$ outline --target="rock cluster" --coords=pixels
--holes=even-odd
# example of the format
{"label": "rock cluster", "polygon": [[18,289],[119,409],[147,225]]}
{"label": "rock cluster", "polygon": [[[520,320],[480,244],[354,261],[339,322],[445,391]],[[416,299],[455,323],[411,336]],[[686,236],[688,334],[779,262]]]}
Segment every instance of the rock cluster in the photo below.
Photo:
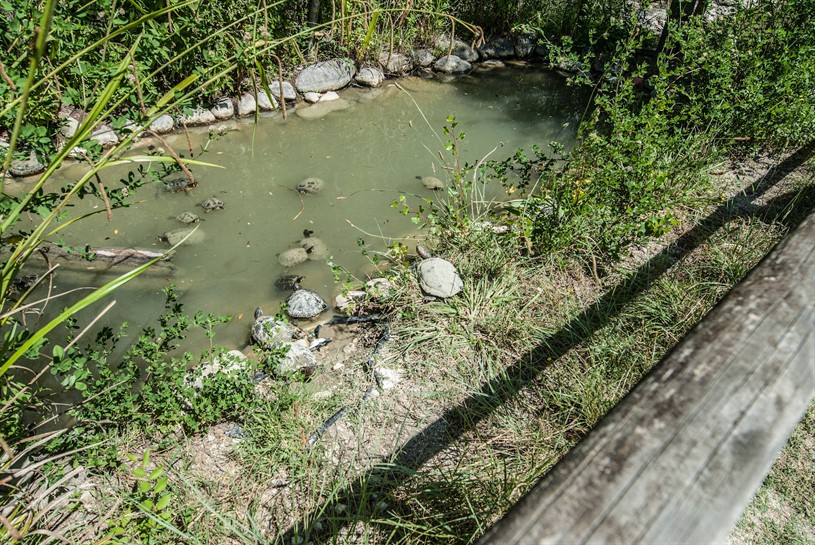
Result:
{"label": "rock cluster", "polygon": [[[416,70],[425,71],[434,70],[442,74],[455,76],[469,72],[476,61],[498,63],[498,59],[523,58],[533,55],[547,55],[547,50],[538,46],[535,34],[519,33],[508,36],[494,37],[477,48],[461,39],[445,34],[434,40],[432,48],[409,51],[381,50],[374,65],[358,67],[352,59],[336,58],[315,63],[302,69],[293,81],[279,81],[274,73],[269,74],[268,88],[260,89],[258,83],[246,80],[241,84],[246,91],[236,97],[219,97],[210,108],[198,107],[175,117],[164,113],[151,121],[144,132],[161,135],[184,127],[213,124],[236,116],[241,117],[280,109],[279,101],[296,102],[301,98],[311,106],[295,109],[298,116],[309,119],[319,118],[331,112],[350,108],[351,104],[334,93],[352,83],[361,87],[374,88],[381,87],[387,76],[400,76]],[[61,124],[57,141],[61,146],[75,135],[87,115],[80,109],[64,104],[58,115]],[[141,129],[131,121],[118,130],[107,124],[99,124],[88,137],[105,148],[118,144],[124,131],[134,132]],[[46,166],[32,156],[29,160],[13,160],[9,173],[14,176],[22,177],[40,174]],[[79,156],[83,150],[76,148],[71,156]],[[572,70],[576,67],[563,65],[562,69]]]}

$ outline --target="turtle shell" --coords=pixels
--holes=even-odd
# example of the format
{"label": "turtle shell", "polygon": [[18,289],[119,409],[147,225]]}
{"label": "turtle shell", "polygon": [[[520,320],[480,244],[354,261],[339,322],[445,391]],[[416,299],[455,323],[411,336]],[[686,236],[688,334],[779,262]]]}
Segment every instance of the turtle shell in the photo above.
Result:
{"label": "turtle shell", "polygon": [[328,305],[317,293],[305,289],[301,289],[290,295],[286,302],[287,312],[292,318],[303,319],[313,318],[328,309]]}
{"label": "turtle shell", "polygon": [[199,221],[199,216],[191,212],[183,212],[177,216],[176,215],[176,220],[182,223],[186,224],[195,223]]}
{"label": "turtle shell", "polygon": [[215,197],[210,197],[201,203],[201,206],[207,211],[211,211],[225,208],[224,207],[224,203],[219,199]]}

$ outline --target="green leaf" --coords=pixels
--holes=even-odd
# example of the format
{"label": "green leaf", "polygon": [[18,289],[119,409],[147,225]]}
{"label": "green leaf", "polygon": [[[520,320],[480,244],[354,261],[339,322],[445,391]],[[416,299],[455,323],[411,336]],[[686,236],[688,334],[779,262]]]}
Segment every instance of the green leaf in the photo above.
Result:
{"label": "green leaf", "polygon": [[163,468],[157,468],[151,472],[149,476],[150,481],[154,481],[163,475]]}
{"label": "green leaf", "polygon": [[147,474],[143,467],[137,467],[132,470],[132,473],[135,477],[140,478],[145,478]]}
{"label": "green leaf", "polygon": [[162,477],[157,480],[157,481],[154,487],[154,493],[159,494],[165,490],[167,486],[168,482],[167,478],[166,477]]}
{"label": "green leaf", "polygon": [[377,23],[380,11],[376,8],[372,13],[371,20],[359,51],[359,59],[363,56],[366,50],[371,39]]}
{"label": "green leaf", "polygon": [[165,509],[169,504],[172,498],[171,494],[166,494],[161,496],[156,503],[155,507],[156,511],[161,511]]}

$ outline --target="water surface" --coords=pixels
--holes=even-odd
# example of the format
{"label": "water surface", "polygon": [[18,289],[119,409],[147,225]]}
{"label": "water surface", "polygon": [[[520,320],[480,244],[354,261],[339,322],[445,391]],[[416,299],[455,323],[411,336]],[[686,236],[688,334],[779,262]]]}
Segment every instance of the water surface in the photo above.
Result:
{"label": "water surface", "polygon": [[[275,289],[274,280],[286,272],[305,275],[304,286],[321,294],[330,303],[339,290],[325,261],[309,261],[285,271],[276,258],[280,252],[296,246],[307,228],[328,245],[332,261],[363,280],[375,271],[359,249],[360,239],[369,250],[382,251],[392,239],[410,243],[421,235],[408,219],[389,206],[401,194],[408,194],[408,201],[434,196],[415,177],[433,175],[444,179],[442,160],[445,118],[453,114],[466,135],[462,148],[463,159],[474,162],[497,146],[502,146],[490,157],[500,159],[536,143],[543,147],[554,139],[569,146],[584,103],[579,95],[566,87],[560,75],[530,67],[515,67],[479,73],[449,81],[411,77],[397,80],[403,91],[393,84],[377,90],[349,89],[341,94],[350,107],[316,119],[306,119],[291,110],[286,121],[279,116],[264,117],[256,124],[245,120],[210,144],[201,159],[221,165],[223,169],[194,167],[199,186],[188,193],[170,193],[154,184],[139,190],[133,207],[115,211],[109,223],[101,213],[67,234],[64,241],[78,245],[166,249],[157,236],[182,226],[174,217],[187,210],[201,215],[204,243],[181,247],[173,259],[175,272],[151,273],[135,281],[115,294],[116,304],[107,317],[108,323],[129,322],[132,333],[155,317],[163,305],[162,287],[173,281],[187,309],[232,315],[236,318],[218,331],[218,344],[244,346],[256,305],[274,313],[287,295]],[[109,273],[87,270],[79,272],[61,271],[56,280],[57,288],[100,284],[112,278]],[[325,189],[317,195],[300,195],[292,188],[305,177],[319,177],[327,183]],[[197,204],[213,195],[225,202],[225,209],[206,214]],[[102,181],[115,188],[121,172],[108,172]],[[180,151],[187,147],[186,137],[176,134],[170,142]],[[198,148],[206,139],[201,133],[192,135],[193,145]],[[76,167],[63,170],[65,178],[76,174]]]}

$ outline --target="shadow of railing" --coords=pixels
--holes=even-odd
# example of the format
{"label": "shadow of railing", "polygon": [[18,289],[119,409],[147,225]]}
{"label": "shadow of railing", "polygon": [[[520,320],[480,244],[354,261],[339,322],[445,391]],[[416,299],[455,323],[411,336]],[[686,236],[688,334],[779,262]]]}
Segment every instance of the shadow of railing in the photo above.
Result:
{"label": "shadow of railing", "polygon": [[[723,202],[704,219],[639,267],[624,281],[610,289],[595,302],[577,315],[557,332],[547,337],[525,356],[506,369],[502,376],[485,382],[480,389],[452,408],[407,441],[387,460],[362,475],[351,485],[332,495],[332,499],[315,508],[282,536],[283,542],[329,539],[323,524],[315,525],[318,521],[333,520],[352,524],[360,521],[375,524],[374,507],[361,504],[373,501],[372,489],[377,491],[377,499],[400,486],[420,467],[460,438],[499,407],[513,398],[522,387],[541,373],[550,361],[560,357],[606,325],[623,310],[630,301],[645,291],[675,263],[699,247],[718,229],[735,218],[757,216],[780,221],[793,228],[806,216],[802,213],[788,213],[790,199],[796,199],[804,207],[810,207],[815,201],[815,186],[810,185],[796,195],[776,197],[764,206],[753,205],[758,199],[812,156],[812,146],[802,148],[768,171],[762,179],[747,186],[737,195]],[[359,514],[357,518],[350,517],[348,512]],[[365,518],[365,513],[371,513],[370,518]]]}

